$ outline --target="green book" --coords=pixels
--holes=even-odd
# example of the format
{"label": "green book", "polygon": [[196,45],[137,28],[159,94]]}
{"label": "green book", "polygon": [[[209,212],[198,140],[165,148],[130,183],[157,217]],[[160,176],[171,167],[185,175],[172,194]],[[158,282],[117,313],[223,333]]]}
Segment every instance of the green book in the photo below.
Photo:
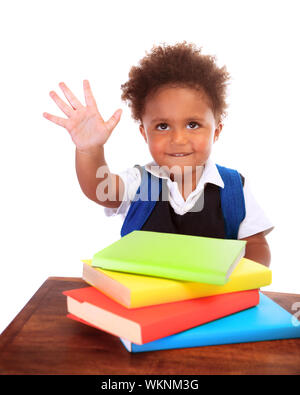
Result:
{"label": "green book", "polygon": [[157,277],[169,278],[178,280],[199,282],[211,284],[222,285],[226,283],[235,267],[245,253],[245,249],[246,241],[238,240],[212,238],[177,234],[143,231],[138,230],[131,232],[109,246],[94,254],[92,261],[92,266],[115,271],[147,275]]}

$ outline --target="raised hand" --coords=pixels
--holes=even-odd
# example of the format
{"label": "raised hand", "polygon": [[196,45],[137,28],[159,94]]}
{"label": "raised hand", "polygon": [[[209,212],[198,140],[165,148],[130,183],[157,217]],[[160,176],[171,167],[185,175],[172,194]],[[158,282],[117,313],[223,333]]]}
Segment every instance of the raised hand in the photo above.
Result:
{"label": "raised hand", "polygon": [[42,114],[45,118],[60,126],[64,127],[69,133],[78,150],[85,153],[90,153],[95,152],[106,143],[113,130],[119,122],[121,116],[122,110],[120,109],[115,112],[108,121],[105,122],[98,111],[97,105],[92,93],[90,85],[88,80],[84,80],[83,84],[86,106],[82,105],[80,102],[66,85],[62,81],[59,85],[70,105],[66,104],[54,91],[49,92],[51,97],[62,111],[67,115],[67,119],[55,116],[45,112]]}

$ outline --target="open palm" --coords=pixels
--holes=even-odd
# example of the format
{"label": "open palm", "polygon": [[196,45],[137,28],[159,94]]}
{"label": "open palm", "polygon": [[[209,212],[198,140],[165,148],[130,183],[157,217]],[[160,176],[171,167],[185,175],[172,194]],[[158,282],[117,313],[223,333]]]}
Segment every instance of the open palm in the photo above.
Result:
{"label": "open palm", "polygon": [[54,91],[49,92],[51,97],[62,111],[67,115],[67,119],[55,116],[47,113],[43,113],[44,117],[58,125],[64,127],[69,133],[78,150],[86,152],[89,152],[94,150],[105,144],[120,119],[122,110],[120,109],[115,112],[109,120],[105,122],[99,113],[96,102],[93,96],[89,82],[84,79],[83,84],[86,106],[83,106],[71,91],[64,83],[60,83],[59,85],[68,101],[70,105],[66,104]]}

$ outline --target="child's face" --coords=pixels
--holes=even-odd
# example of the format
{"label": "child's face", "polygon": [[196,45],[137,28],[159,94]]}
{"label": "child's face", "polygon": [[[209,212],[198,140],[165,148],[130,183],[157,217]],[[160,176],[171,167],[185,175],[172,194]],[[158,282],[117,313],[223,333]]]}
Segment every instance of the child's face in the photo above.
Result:
{"label": "child's face", "polygon": [[[196,166],[204,165],[210,154],[213,144],[220,134],[222,127],[222,123],[216,124],[213,113],[205,94],[191,88],[177,87],[162,87],[153,95],[147,99],[140,129],[140,131],[149,147],[149,149],[153,158],[159,166],[166,166],[170,168],[177,165],[181,169],[182,175],[185,166],[192,166],[194,172]],[[184,154],[184,156],[176,155],[174,154]]]}

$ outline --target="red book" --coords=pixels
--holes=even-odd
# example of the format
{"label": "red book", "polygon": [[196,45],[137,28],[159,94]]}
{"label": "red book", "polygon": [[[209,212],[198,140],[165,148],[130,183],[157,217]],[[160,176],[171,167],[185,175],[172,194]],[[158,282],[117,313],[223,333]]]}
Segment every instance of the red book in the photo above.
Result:
{"label": "red book", "polygon": [[133,309],[129,309],[119,304],[102,293],[93,287],[84,287],[63,292],[67,297],[67,304],[68,312],[72,315],[99,329],[103,330],[116,336],[121,337],[137,344],[142,344],[183,331],[257,305],[259,302],[259,289],[224,294],[151,306],[144,307]]}

